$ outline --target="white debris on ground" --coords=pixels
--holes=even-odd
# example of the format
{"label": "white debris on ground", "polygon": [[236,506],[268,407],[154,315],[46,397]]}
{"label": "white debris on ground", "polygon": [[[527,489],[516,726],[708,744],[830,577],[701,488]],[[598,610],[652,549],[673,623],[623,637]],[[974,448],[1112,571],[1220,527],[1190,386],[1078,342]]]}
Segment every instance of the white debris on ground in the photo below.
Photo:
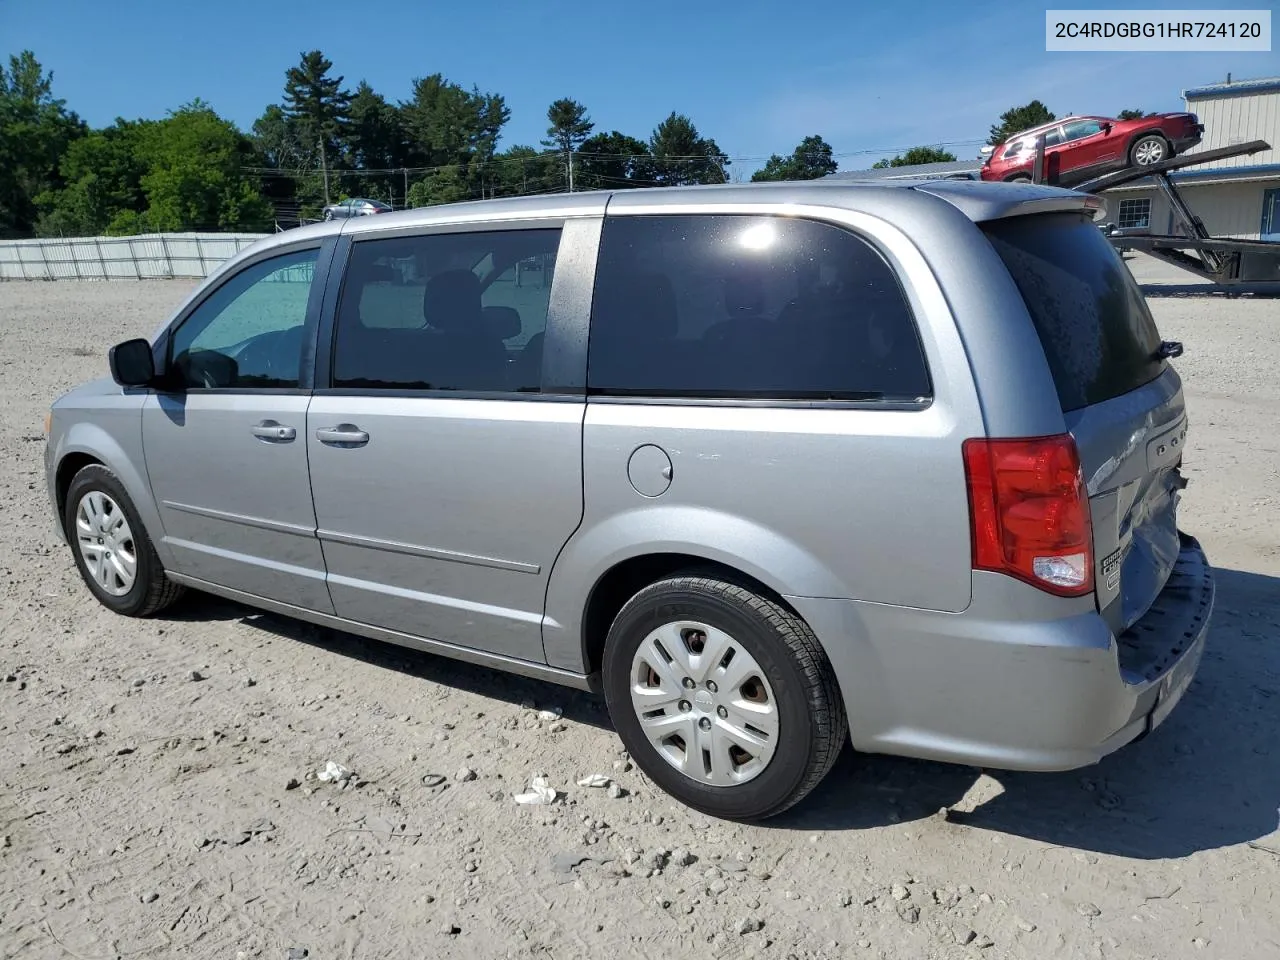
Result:
{"label": "white debris on ground", "polygon": [[[44,486],[42,419],[55,394],[106,371],[106,347],[127,337],[150,334],[192,287],[190,283],[0,283],[0,497],[7,533],[0,559],[0,931],[0,956],[44,960],[72,957],[226,958],[639,956],[971,960],[1069,958],[1128,960],[1271,956],[1280,925],[1277,731],[1280,721],[1280,363],[1280,300],[1151,298],[1163,336],[1186,344],[1178,366],[1192,418],[1181,519],[1219,567],[1214,630],[1198,680],[1160,730],[1092,768],[1057,775],[1013,774],[847,753],[811,799],[773,823],[749,826],[714,820],[672,802],[625,755],[598,698],[308,626],[207,597],[191,596],[169,615],[143,621],[115,617],[92,601],[53,530]],[[555,803],[515,804],[513,796],[550,792]]]}
{"label": "white debris on ground", "polygon": [[316,775],[318,779],[324,782],[333,782],[335,783],[344,782],[351,779],[353,775],[352,771],[337,762],[331,760],[326,762],[325,766]]}
{"label": "white debris on ground", "polygon": [[550,785],[549,780],[543,776],[536,776],[531,780],[528,791],[513,795],[515,803],[523,805],[546,805],[555,803],[560,795],[558,791]]}

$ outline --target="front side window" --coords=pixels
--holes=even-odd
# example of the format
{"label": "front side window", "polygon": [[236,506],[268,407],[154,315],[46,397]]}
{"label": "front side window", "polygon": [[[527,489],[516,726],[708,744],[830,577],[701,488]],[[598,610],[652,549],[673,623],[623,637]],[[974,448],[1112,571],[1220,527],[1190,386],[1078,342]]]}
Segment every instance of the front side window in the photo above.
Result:
{"label": "front side window", "polygon": [[459,233],[359,241],[353,245],[338,308],[332,385],[336,388],[528,393],[540,390],[542,345],[560,228]]}
{"label": "front side window", "polygon": [[1063,141],[1063,128],[1059,127],[1055,127],[1045,133],[1045,146],[1049,147],[1061,144]]}
{"label": "front side window", "polygon": [[593,298],[587,386],[595,394],[705,398],[803,400],[916,400],[931,395],[927,369],[912,312],[892,267],[868,242],[835,225],[778,216],[625,216],[606,219]]}
{"label": "front side window", "polygon": [[188,389],[217,388],[287,388],[299,385],[302,343],[318,250],[313,249],[286,254],[255,263],[229,278],[188,315],[172,337],[171,368],[181,384]]}
{"label": "front side window", "polygon": [[1092,136],[1101,132],[1101,125],[1099,121],[1089,120],[1085,121],[1076,121],[1065,125],[1064,130],[1066,140],[1073,141]]}

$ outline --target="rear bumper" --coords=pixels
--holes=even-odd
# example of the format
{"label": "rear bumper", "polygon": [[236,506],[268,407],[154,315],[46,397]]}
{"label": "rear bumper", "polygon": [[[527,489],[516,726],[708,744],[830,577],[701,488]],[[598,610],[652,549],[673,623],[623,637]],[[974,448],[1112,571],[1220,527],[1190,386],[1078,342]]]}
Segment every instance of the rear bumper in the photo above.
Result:
{"label": "rear bumper", "polygon": [[1054,599],[1027,585],[995,574],[975,573],[973,602],[965,612],[951,614],[830,599],[787,598],[816,632],[835,668],[850,721],[851,738],[856,749],[995,768],[1050,771],[1084,767],[1148,733],[1169,715],[1193,680],[1204,650],[1214,597],[1213,573],[1197,541],[1184,536],[1178,564],[1150,612],[1121,637],[1114,637],[1090,599]]}
{"label": "rear bumper", "polygon": [[1189,133],[1180,138],[1174,138],[1172,142],[1175,154],[1180,155],[1184,153],[1197,145],[1202,141],[1203,129],[1202,125],[1195,128],[1194,132]]}

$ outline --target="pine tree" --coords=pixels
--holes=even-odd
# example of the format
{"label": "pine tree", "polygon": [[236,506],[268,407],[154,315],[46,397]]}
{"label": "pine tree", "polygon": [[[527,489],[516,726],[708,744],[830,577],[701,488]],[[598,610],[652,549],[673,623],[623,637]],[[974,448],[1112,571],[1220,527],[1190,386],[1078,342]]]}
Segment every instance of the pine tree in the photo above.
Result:
{"label": "pine tree", "polygon": [[330,201],[329,174],[329,157],[338,155],[338,143],[345,127],[351,94],[342,88],[343,76],[329,77],[333,65],[320,51],[314,50],[300,55],[300,64],[287,70],[284,97],[286,114],[296,122],[306,138],[319,146],[324,189],[324,200],[327,205]]}

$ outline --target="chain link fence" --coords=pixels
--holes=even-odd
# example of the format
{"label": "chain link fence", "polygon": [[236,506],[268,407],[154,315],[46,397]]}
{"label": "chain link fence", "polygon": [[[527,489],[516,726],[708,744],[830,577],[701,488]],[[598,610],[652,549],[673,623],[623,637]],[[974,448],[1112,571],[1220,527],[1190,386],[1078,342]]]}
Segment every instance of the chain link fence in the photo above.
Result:
{"label": "chain link fence", "polygon": [[52,238],[0,241],[0,280],[80,280],[204,278],[225,261],[267,234],[175,233],[122,237]]}

